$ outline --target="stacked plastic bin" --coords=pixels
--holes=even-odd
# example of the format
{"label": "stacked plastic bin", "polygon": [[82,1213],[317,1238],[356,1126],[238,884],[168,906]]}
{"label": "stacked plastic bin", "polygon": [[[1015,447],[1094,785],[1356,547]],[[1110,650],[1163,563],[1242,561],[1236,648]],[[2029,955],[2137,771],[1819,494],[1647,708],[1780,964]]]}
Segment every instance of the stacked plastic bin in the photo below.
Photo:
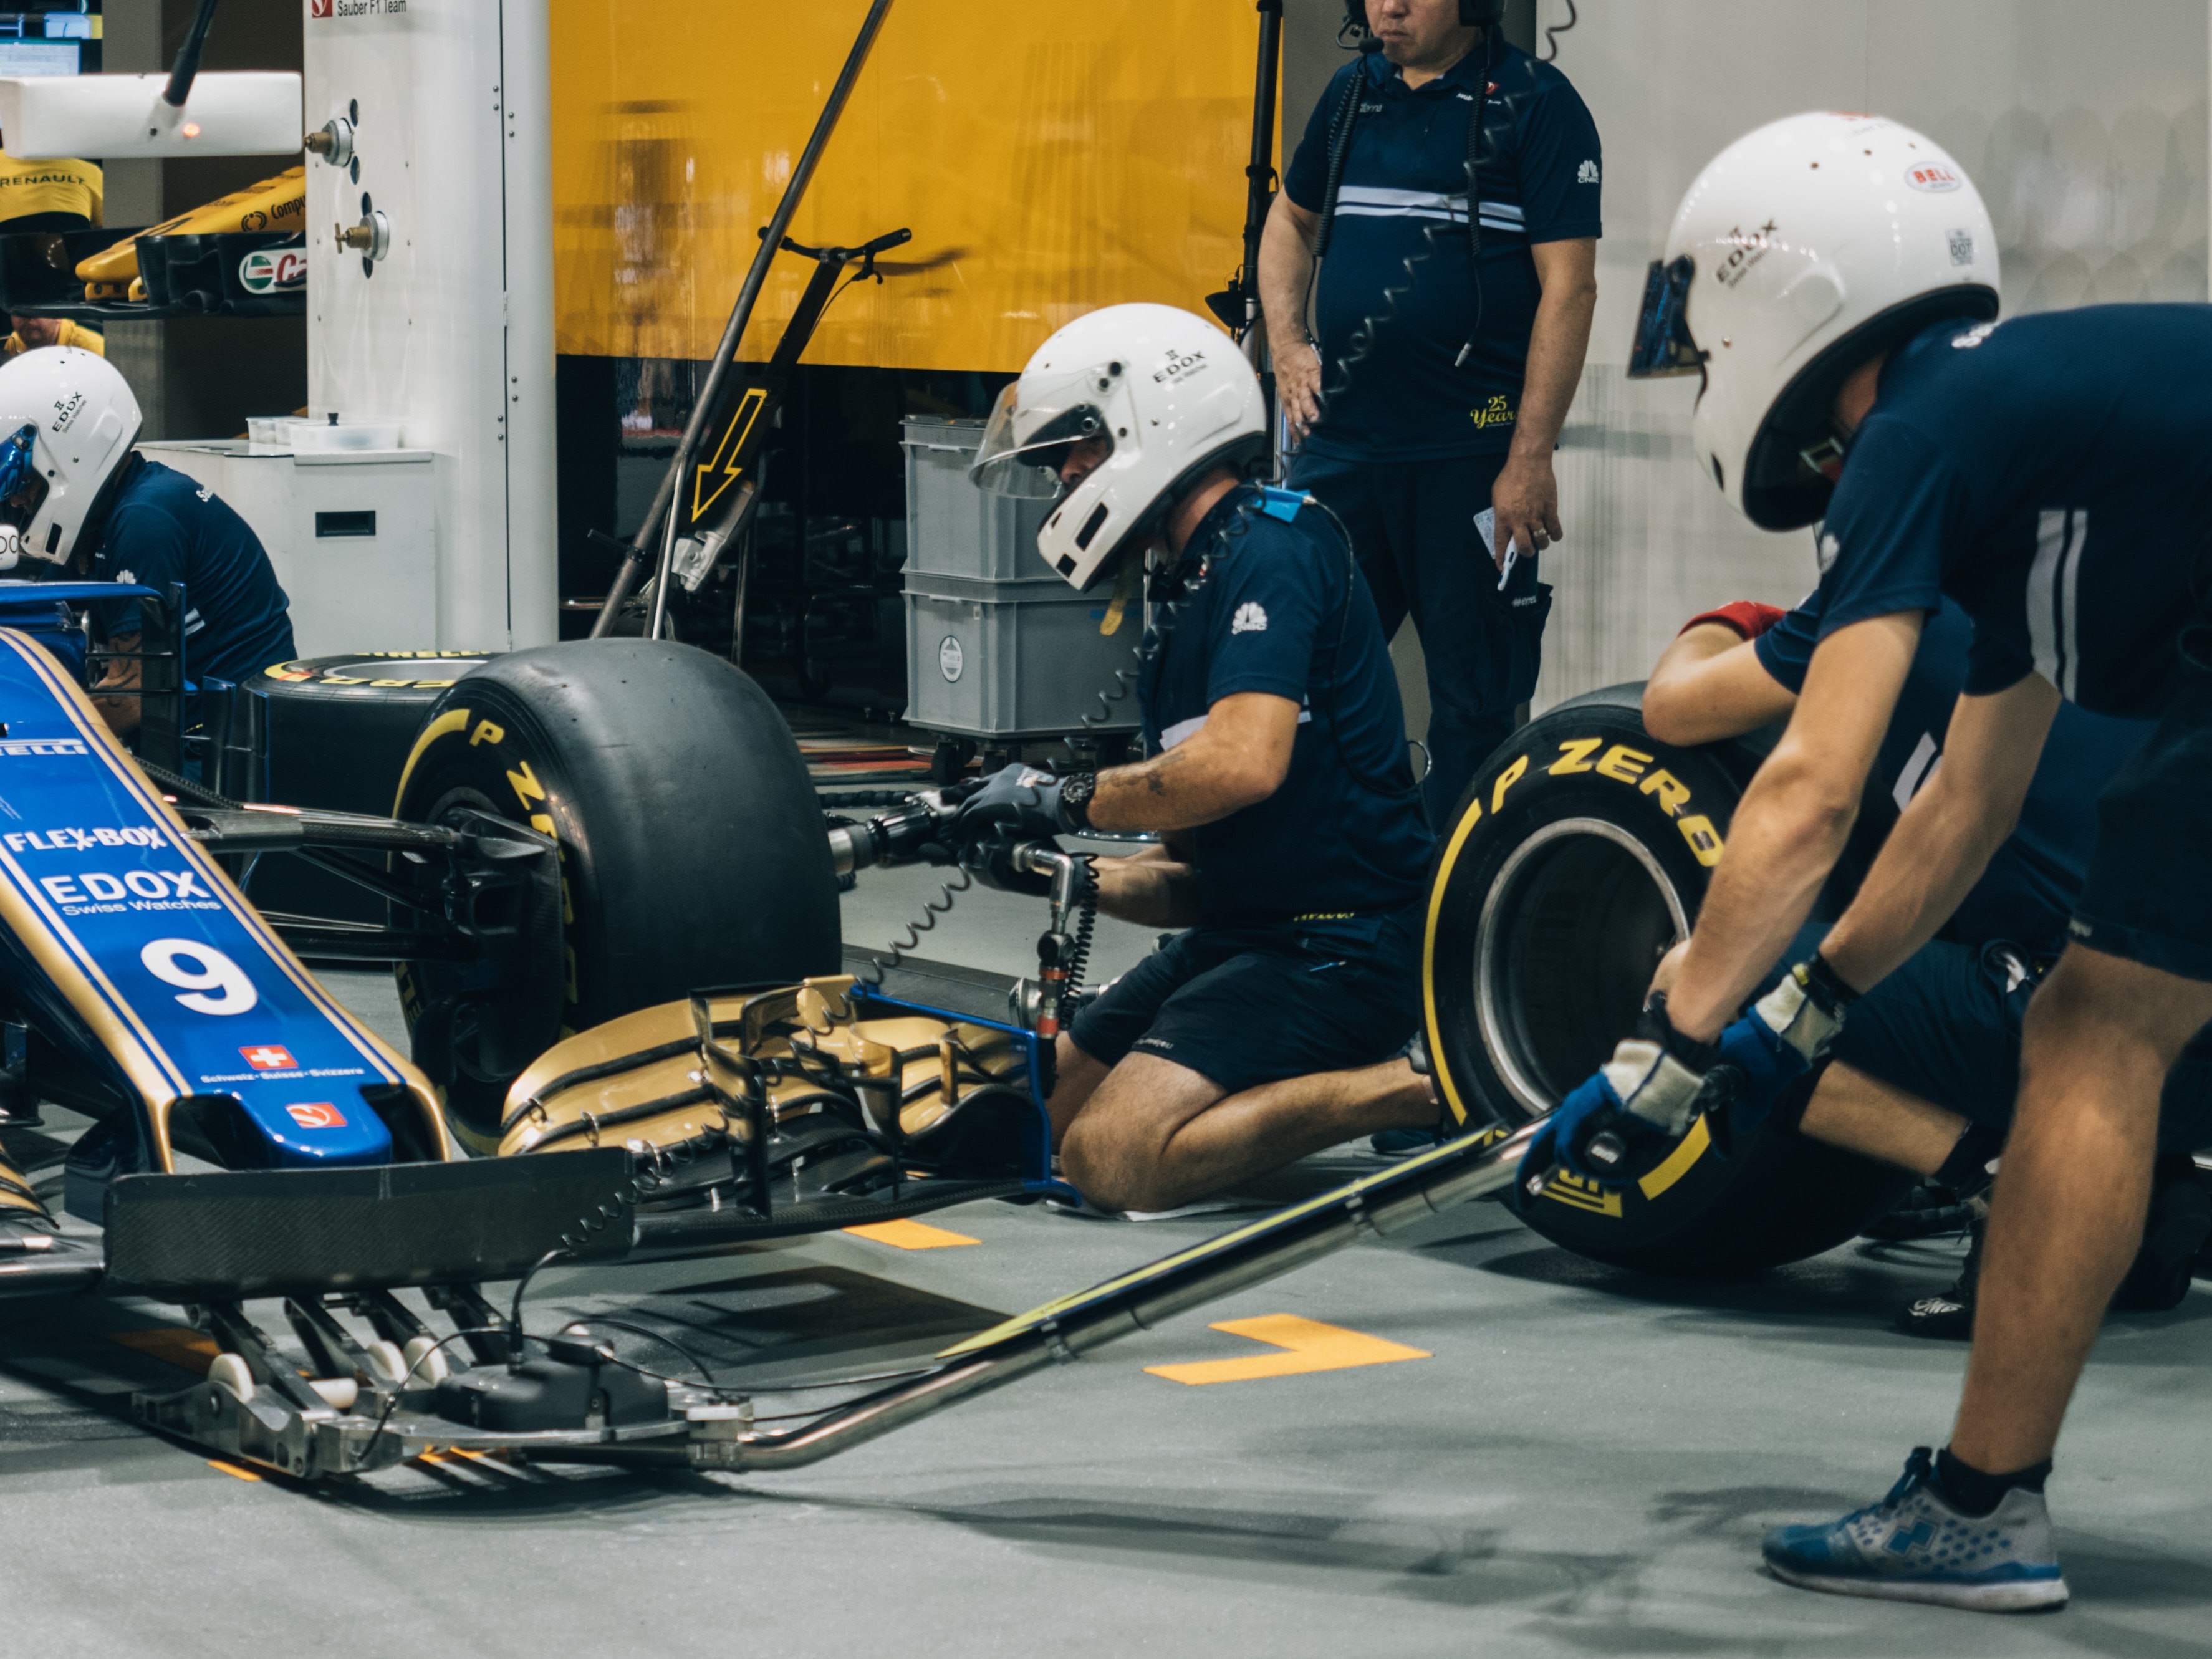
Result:
{"label": "stacked plastic bin", "polygon": [[[940,757],[1083,734],[1082,715],[1099,712],[1098,693],[1114,687],[1115,670],[1132,667],[1143,626],[1139,605],[1131,605],[1114,635],[1101,634],[1112,594],[1109,587],[1079,594],[1047,567],[1036,550],[1036,537],[1054,504],[987,495],[969,483],[966,473],[984,428],[981,420],[910,416],[904,421],[908,544],[904,590],[908,656],[908,723],[941,735]],[[1134,696],[1118,703],[1094,735],[1122,737],[1136,729]]]}

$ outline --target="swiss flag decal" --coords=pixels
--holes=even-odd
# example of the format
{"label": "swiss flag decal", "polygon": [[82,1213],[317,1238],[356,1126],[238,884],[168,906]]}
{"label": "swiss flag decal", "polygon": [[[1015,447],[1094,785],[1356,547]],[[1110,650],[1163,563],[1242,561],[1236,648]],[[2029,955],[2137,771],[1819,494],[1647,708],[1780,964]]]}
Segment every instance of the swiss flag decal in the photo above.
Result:
{"label": "swiss flag decal", "polygon": [[285,1109],[299,1126],[307,1128],[330,1128],[344,1127],[346,1121],[333,1103],[289,1103]]}
{"label": "swiss flag decal", "polygon": [[288,1049],[279,1045],[265,1044],[240,1048],[239,1052],[251,1067],[258,1071],[290,1070],[297,1068],[297,1062]]}

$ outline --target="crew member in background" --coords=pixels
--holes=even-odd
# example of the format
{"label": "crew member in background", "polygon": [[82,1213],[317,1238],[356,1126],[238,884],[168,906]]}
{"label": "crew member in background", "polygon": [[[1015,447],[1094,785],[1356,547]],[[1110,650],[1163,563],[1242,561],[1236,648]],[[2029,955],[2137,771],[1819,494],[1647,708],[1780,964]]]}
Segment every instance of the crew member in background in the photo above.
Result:
{"label": "crew member in background", "polygon": [[[2056,716],[2013,830],[1937,936],[1855,1003],[1796,1125],[1803,1134],[1929,1176],[1937,1190],[1925,1201],[1961,1203],[1972,1215],[1969,1255],[1957,1285],[1903,1309],[1899,1325],[1911,1334],[1961,1339],[1970,1335],[1990,1178],[2014,1112],[2025,1014],[2037,987],[2057,960],[2096,843],[2095,799],[2149,735],[2151,722],[2107,718],[2067,703]],[[1792,611],[1742,600],[1692,618],[1659,660],[1642,696],[1644,726],[1663,743],[1709,743],[1789,719],[1820,635],[1820,600],[1816,593]],[[2212,1031],[2193,1041],[2166,1080],[2158,1162],[2143,1243],[2114,1303],[2120,1308],[2170,1308],[2187,1291],[2192,1263],[2212,1227],[2212,1206],[2189,1154],[2212,1141]],[[1952,712],[1966,678],[1973,624],[1948,599],[1928,620],[1872,771],[1875,784],[1902,810],[1936,775]],[[1817,923],[1802,931],[1784,959],[1811,957],[1826,931]],[[1682,950],[1678,945],[1654,980],[1667,989]]]}
{"label": "crew member in background", "polygon": [[[1577,387],[1595,306],[1601,169],[1599,138],[1586,106],[1562,74],[1506,43],[1497,24],[1504,0],[1352,0],[1348,24],[1364,23],[1371,47],[1335,75],[1306,127],[1267,225],[1259,264],[1261,295],[1281,406],[1299,449],[1288,483],[1324,501],[1350,527],[1387,639],[1410,614],[1427,659],[1431,769],[1424,788],[1431,823],[1443,823],[1481,760],[1510,733],[1535,684],[1550,589],[1539,583],[1537,555],[1562,535],[1552,454]],[[1471,128],[1480,120],[1480,272],[1468,219]],[[1318,237],[1326,223],[1316,309],[1319,347],[1306,329]],[[1480,540],[1476,517],[1495,510],[1494,544]],[[1519,556],[1501,580],[1509,544]]]}
{"label": "crew member in background", "polygon": [[[29,352],[0,364],[0,520],[13,538],[0,554],[0,568],[26,558],[47,571],[161,588],[173,580],[185,586],[184,646],[186,678],[239,680],[295,653],[286,599],[261,544],[243,520],[205,486],[134,453],[142,413],[122,374],[97,355],[70,347]],[[134,689],[140,682],[140,664],[127,659],[110,661],[92,690],[95,704],[113,731],[128,735],[141,721],[139,697],[101,693]],[[125,599],[93,605],[94,631],[112,652],[136,652],[142,644],[139,600]]]}
{"label": "crew member in background", "polygon": [[104,223],[103,173],[99,166],[76,159],[21,161],[0,152],[0,234],[38,231],[66,232],[99,227]]}
{"label": "crew member in background", "polygon": [[[2212,611],[2204,532],[2212,508],[2201,436],[2212,422],[2212,318],[2201,305],[2094,306],[1999,322],[1993,223],[1972,184],[1931,139],[1876,116],[1811,112],[1767,125],[1723,150],[1691,186],[1648,277],[1630,372],[1699,376],[1691,433],[1698,465],[1763,529],[1821,523],[1819,636],[1788,728],[1743,796],[1674,978],[1600,1072],[1571,1091],[1524,1154],[1523,1184],[1559,1164],[1602,1183],[1636,1180],[1670,1156],[1715,1088],[1769,1099],[1830,1051],[1864,997],[1938,933],[2013,832],[2060,704],[2158,725],[2097,799],[2097,837],[2060,959],[2036,989],[2023,1029],[2021,1090],[1994,1189],[1965,1389],[1948,1447],[1917,1447],[1888,1494],[1832,1522],[1776,1528],[1764,1544],[1768,1571],[1805,1589],[1991,1611],[2059,1606],[2069,1597],[2044,1492],[2060,1429],[2107,1306],[2141,1243],[2172,1072],[2212,1018],[2212,870],[2203,845],[2212,775]],[[1943,764],[1912,798],[1843,917],[1747,1013],[1744,1006],[1798,932],[1844,845],[1928,618],[1949,598],[1974,624],[1965,687],[1947,726]]]}
{"label": "crew member in background", "polygon": [[1264,402],[1249,364],[1212,325],[1167,307],[1127,304],[1090,314],[1053,335],[1000,398],[970,476],[994,493],[1062,497],[1038,537],[1044,559],[1079,589],[1114,585],[1110,614],[1136,613],[1148,550],[1164,617],[1138,680],[1148,760],[1057,781],[1016,764],[987,780],[952,830],[986,883],[1029,891],[1007,866],[1012,843],[1091,830],[1159,831],[1158,850],[1097,864],[1100,908],[1146,926],[1186,928],[1084,1008],[1057,1043],[1057,1085],[1048,1103],[1065,1174],[1097,1207],[1152,1212],[1184,1206],[1354,1135],[1438,1122],[1431,1085],[1401,1057],[1419,1009],[1419,910],[1432,842],[1421,811],[1388,649],[1347,542],[1322,507],[1243,482],[1265,452]]}
{"label": "crew member in background", "polygon": [[12,359],[27,350],[55,346],[72,346],[105,356],[105,336],[70,319],[23,315],[10,313],[9,319],[13,331],[0,344],[0,355]]}

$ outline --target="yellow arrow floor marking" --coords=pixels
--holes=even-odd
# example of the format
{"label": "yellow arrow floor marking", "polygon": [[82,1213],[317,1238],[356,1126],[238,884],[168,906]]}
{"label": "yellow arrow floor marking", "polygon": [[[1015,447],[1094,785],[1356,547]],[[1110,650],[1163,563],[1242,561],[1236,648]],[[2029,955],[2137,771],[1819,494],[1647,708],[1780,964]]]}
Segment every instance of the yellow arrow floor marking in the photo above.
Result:
{"label": "yellow arrow floor marking", "polygon": [[907,1218],[858,1225],[842,1230],[849,1234],[907,1250],[920,1250],[979,1244],[980,1240]]}
{"label": "yellow arrow floor marking", "polygon": [[1266,1343],[1286,1352],[1249,1358],[1150,1367],[1146,1372],[1187,1384],[1196,1385],[1274,1377],[1378,1364],[1432,1357],[1425,1351],[1299,1316],[1282,1314],[1215,1323],[1212,1329]]}

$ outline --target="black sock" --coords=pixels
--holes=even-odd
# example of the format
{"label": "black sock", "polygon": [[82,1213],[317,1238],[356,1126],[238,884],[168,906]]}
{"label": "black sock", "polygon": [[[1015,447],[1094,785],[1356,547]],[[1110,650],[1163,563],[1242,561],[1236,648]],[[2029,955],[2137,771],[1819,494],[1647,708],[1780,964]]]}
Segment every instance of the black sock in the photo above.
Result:
{"label": "black sock", "polygon": [[2048,1459],[2009,1474],[1990,1474],[1957,1459],[1947,1446],[1936,1454],[1936,1468],[1938,1482],[1954,1509],[1966,1516],[1978,1518],[1992,1513],[2008,1491],[2017,1486],[2041,1493],[2052,1466]]}
{"label": "black sock", "polygon": [[1971,1195],[1990,1183],[1988,1164],[2002,1152],[2004,1135],[1978,1124],[1968,1124],[1932,1179],[1961,1195]]}

